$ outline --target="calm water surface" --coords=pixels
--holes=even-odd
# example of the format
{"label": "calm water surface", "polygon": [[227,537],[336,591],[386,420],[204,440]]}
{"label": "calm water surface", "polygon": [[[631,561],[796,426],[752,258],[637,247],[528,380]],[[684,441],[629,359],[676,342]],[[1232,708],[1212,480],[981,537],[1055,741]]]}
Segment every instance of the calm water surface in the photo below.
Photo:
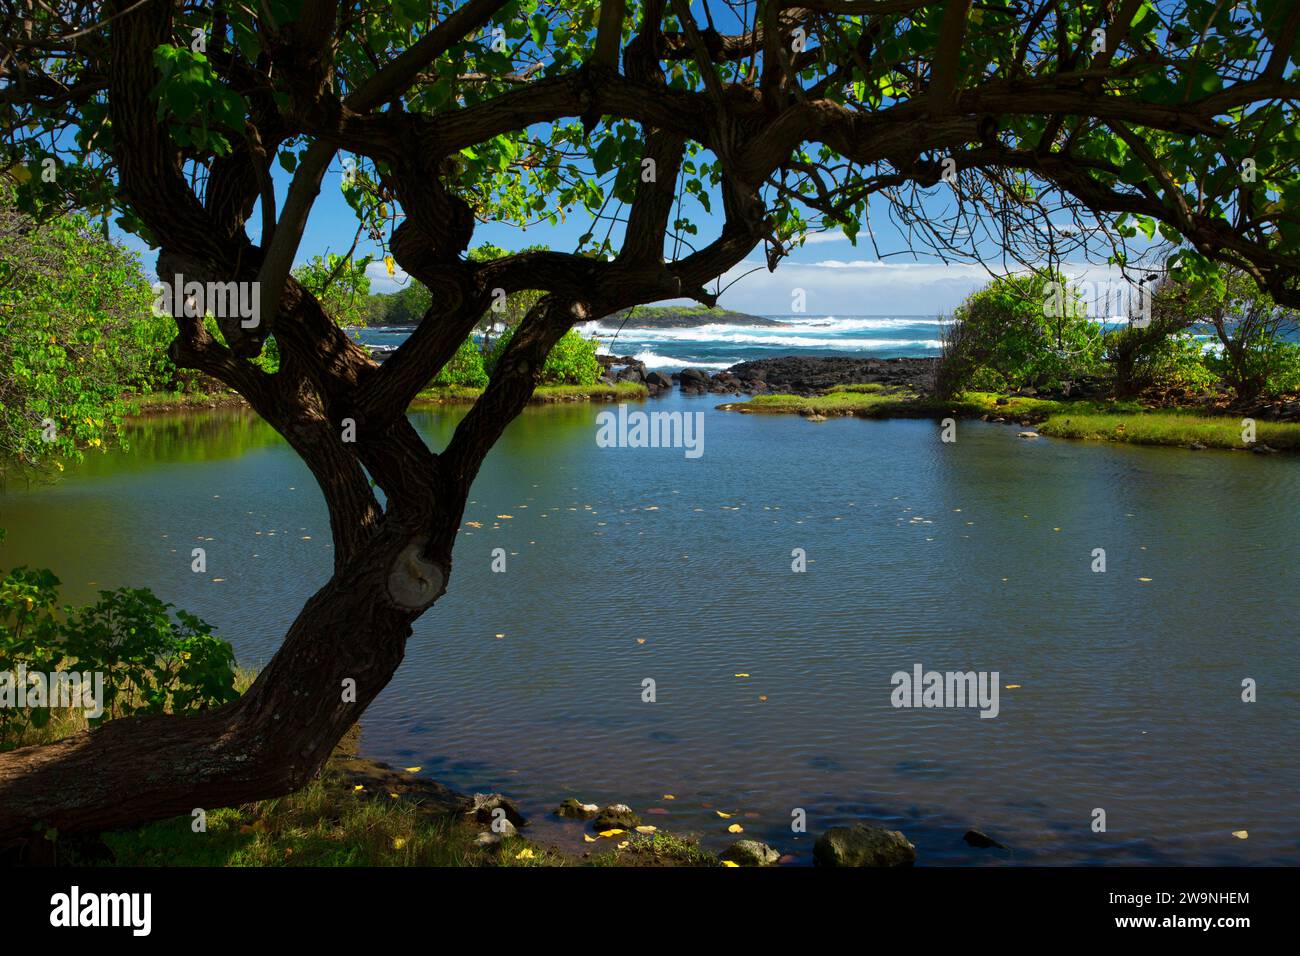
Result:
{"label": "calm water surface", "polygon": [[[465,790],[502,790],[521,801],[539,838],[582,848],[581,827],[545,816],[563,797],[632,804],[649,823],[723,846],[729,822],[808,863],[813,837],[828,826],[865,818],[906,832],[925,864],[1041,863],[1300,864],[1300,695],[1296,689],[1300,580],[1296,559],[1300,464],[1289,458],[1016,439],[1016,428],[963,421],[956,444],[942,444],[935,423],[758,417],[713,411],[717,398],[670,397],[648,408],[705,412],[705,455],[688,461],[680,450],[598,449],[594,406],[531,407],[503,436],[473,489],[449,594],[417,624],[404,666],[363,719],[363,751]],[[213,412],[150,420],[132,433],[132,449],[95,458],[54,486],[0,495],[0,566],[49,565],[65,580],[65,599],[85,602],[100,588],[143,584],[214,623],[247,665],[267,661],[302,602],[327,579],[331,561],[325,508],[304,465],[250,412]],[[927,669],[998,671],[1003,688],[996,720],[958,709],[894,710],[890,675],[919,663]],[[440,448],[461,411],[415,413],[421,431]],[[1012,850],[971,850],[960,838],[973,825]],[[208,574],[190,573],[190,548],[207,548]],[[810,835],[790,833],[793,809],[806,809]],[[1258,681],[1259,703],[1240,702],[1242,678]],[[491,573],[491,551],[507,549],[508,573]],[[1108,572],[1091,573],[1092,549],[1106,548]],[[807,550],[808,573],[791,573],[793,548]],[[1090,831],[1094,807],[1107,811],[1107,833]],[[644,678],[656,681],[657,702],[641,702]]]}

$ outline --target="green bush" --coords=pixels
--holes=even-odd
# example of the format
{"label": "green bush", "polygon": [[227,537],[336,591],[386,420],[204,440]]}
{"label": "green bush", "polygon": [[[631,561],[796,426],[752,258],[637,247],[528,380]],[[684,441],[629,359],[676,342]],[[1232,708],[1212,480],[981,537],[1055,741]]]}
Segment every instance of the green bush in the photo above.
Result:
{"label": "green bush", "polygon": [[[567,385],[590,386],[596,384],[600,379],[602,368],[596,357],[598,343],[593,339],[585,339],[578,331],[570,329],[554,346],[548,356],[542,370],[541,385]],[[513,337],[514,331],[513,327],[502,334],[494,344],[486,360],[487,374],[492,374]]]}
{"label": "green bush", "polygon": [[1102,344],[1098,326],[1086,317],[1076,300],[1066,292],[1069,280],[1043,272],[997,279],[973,294],[954,312],[953,321],[944,331],[944,352],[937,371],[936,385],[941,395],[952,395],[966,389],[1010,391],[1028,387],[1050,387],[1097,370]]}
{"label": "green bush", "polygon": [[433,381],[436,386],[454,386],[474,388],[484,388],[488,382],[488,375],[485,367],[483,354],[471,335],[462,342],[454,355],[443,367]]}
{"label": "green bush", "polygon": [[[59,580],[48,570],[19,567],[0,579],[0,673],[16,674],[21,663],[29,674],[62,671],[91,672],[103,675],[103,713],[87,719],[92,726],[114,717],[195,711],[236,699],[234,656],[230,645],[212,634],[211,627],[195,616],[166,604],[146,589],[101,590],[99,600],[89,606],[57,608]],[[28,729],[41,729],[50,722],[51,707],[0,706],[0,750],[20,746]]]}
{"label": "green bush", "polygon": [[597,343],[594,339],[588,340],[575,330],[569,330],[551,350],[543,367],[542,384],[565,384],[583,386],[593,385],[600,379],[602,368],[596,357]]}

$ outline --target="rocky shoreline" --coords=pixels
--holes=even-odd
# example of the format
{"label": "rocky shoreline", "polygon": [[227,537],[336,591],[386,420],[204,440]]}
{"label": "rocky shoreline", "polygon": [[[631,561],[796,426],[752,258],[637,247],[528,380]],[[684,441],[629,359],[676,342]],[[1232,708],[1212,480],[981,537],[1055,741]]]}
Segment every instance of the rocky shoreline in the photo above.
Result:
{"label": "rocky shoreline", "polygon": [[599,355],[607,382],[629,381],[647,385],[652,396],[670,389],[675,381],[684,394],[754,394],[775,393],[801,395],[818,394],[836,385],[861,384],[879,384],[925,392],[932,389],[937,358],[897,358],[893,359],[791,356],[767,358],[739,363],[716,373],[703,369],[688,367],[670,376],[658,371],[648,371],[645,364],[630,356]]}

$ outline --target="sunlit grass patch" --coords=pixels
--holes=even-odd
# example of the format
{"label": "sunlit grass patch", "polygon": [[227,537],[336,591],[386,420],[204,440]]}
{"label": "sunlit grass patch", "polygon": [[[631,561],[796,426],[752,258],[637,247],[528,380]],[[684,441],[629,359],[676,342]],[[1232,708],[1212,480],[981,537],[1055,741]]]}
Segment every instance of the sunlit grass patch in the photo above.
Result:
{"label": "sunlit grass patch", "polygon": [[[1185,446],[1197,443],[1213,448],[1226,449],[1250,447],[1242,441],[1243,428],[1241,418],[1229,416],[1209,416],[1190,410],[1166,411],[1148,411],[1135,414],[1114,414],[1082,413],[1071,410],[1051,417],[1037,429],[1041,434],[1065,438],[1116,441],[1143,444]],[[1300,450],[1300,423],[1274,423],[1261,421],[1256,423],[1256,442],[1280,450]]]}

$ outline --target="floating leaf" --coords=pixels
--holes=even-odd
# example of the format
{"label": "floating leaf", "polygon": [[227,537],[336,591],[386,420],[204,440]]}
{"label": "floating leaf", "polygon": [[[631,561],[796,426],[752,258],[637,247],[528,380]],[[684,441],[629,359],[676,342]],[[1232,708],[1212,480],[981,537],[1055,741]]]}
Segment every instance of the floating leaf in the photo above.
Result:
{"label": "floating leaf", "polygon": [[729,860],[721,861],[723,867],[729,867],[734,868],[740,866],[737,863]]}
{"label": "floating leaf", "polygon": [[723,819],[727,819],[731,818],[732,814],[724,812],[720,810],[715,810],[716,815]]}
{"label": "floating leaf", "polygon": [[410,767],[404,768],[405,772],[414,774],[419,772],[423,768],[420,766]]}
{"label": "floating leaf", "polygon": [[729,833],[741,833],[745,831],[742,825],[738,823],[734,823],[729,825],[727,829]]}
{"label": "floating leaf", "polygon": [[604,831],[600,831],[598,835],[603,838],[609,838],[620,835],[626,832],[625,830],[616,828]]}
{"label": "floating leaf", "polygon": [[640,825],[635,828],[638,833],[649,834],[656,832],[657,828],[652,825]]}
{"label": "floating leaf", "polygon": [[1232,831],[1232,835],[1238,839],[1244,840],[1248,839],[1248,830],[1240,830]]}

